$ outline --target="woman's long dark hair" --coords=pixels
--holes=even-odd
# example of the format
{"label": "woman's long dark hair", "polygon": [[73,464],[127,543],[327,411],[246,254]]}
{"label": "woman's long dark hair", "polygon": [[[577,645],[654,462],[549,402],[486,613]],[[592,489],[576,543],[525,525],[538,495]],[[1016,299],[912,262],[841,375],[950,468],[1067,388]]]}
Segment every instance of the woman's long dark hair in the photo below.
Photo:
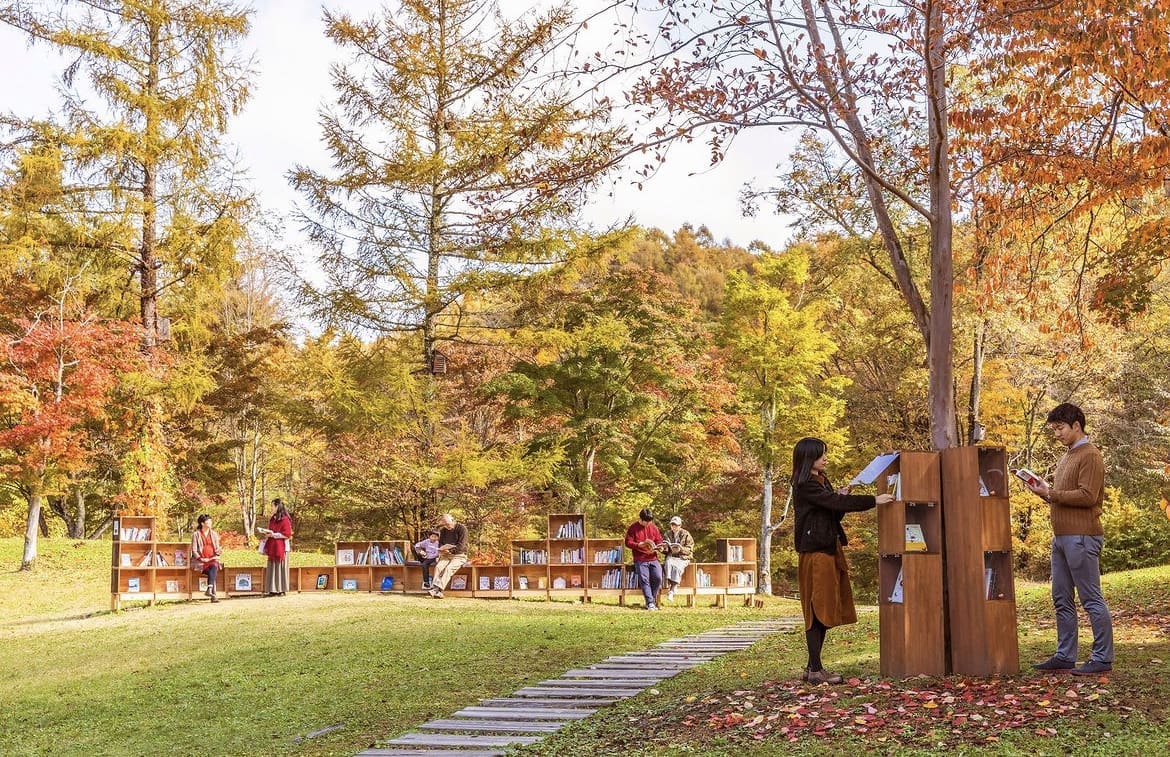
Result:
{"label": "woman's long dark hair", "polygon": [[813,464],[827,452],[827,446],[825,442],[816,438],[807,437],[798,441],[793,451],[792,487],[797,488],[811,477]]}
{"label": "woman's long dark hair", "polygon": [[291,515],[280,498],[276,498],[271,501],[276,507],[276,508],[271,518],[279,519],[283,517],[287,517],[291,520]]}

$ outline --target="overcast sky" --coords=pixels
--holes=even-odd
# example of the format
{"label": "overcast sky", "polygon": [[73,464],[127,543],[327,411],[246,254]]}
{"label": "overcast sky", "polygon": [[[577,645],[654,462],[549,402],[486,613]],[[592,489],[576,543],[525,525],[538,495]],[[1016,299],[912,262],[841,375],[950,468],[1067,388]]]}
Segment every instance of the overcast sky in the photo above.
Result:
{"label": "overcast sky", "polygon": [[[247,109],[233,122],[229,135],[265,207],[287,216],[298,200],[284,176],[294,162],[326,169],[329,159],[319,141],[318,107],[332,100],[327,66],[339,57],[337,49],[323,37],[320,0],[255,0],[252,32],[246,50],[255,55],[258,74]],[[675,147],[667,164],[639,192],[631,175],[619,176],[609,196],[597,197],[585,211],[586,221],[603,228],[632,215],[638,223],[671,231],[685,223],[708,226],[716,239],[728,239],[743,246],[758,238],[776,247],[792,236],[784,219],[768,214],[743,219],[737,198],[743,183],[758,175],[764,181],[785,154],[778,133],[760,133],[741,136],[722,165],[709,169],[707,149],[702,143]],[[42,117],[55,105],[56,89],[66,60],[42,45],[29,49],[22,34],[0,25],[0,112]],[[330,7],[343,7],[356,16],[367,16],[381,4],[376,0],[346,0],[330,3]],[[515,16],[532,6],[531,0],[501,0],[506,15]]]}

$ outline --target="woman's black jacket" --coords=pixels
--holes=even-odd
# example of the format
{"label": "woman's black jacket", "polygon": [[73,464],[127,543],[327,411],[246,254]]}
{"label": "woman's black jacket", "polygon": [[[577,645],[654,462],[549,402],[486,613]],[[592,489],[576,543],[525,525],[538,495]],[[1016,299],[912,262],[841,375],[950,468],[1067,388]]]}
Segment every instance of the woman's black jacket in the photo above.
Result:
{"label": "woman's black jacket", "polygon": [[846,513],[869,510],[877,506],[873,495],[847,495],[836,492],[827,480],[814,477],[797,486],[793,495],[795,514],[794,539],[796,552],[818,552],[835,553],[838,544],[845,545],[848,541],[840,522]]}

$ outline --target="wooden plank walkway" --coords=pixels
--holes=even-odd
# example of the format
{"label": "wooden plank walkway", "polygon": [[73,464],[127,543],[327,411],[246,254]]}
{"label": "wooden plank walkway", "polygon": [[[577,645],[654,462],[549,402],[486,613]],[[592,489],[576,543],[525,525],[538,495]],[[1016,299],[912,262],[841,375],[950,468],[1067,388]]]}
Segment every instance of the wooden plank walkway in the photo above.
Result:
{"label": "wooden plank walkway", "polygon": [[745,650],[767,635],[792,631],[802,626],[801,618],[783,618],[770,621],[747,622],[682,638],[667,640],[647,651],[612,656],[593,665],[569,670],[559,678],[544,681],[518,690],[510,696],[482,700],[478,705],[466,707],[449,717],[422,723],[417,730],[386,741],[378,747],[362,751],[358,757],[483,757],[504,754],[509,747],[535,743],[569,723],[587,718],[600,708],[637,694],[663,680],[706,663],[730,652]]}

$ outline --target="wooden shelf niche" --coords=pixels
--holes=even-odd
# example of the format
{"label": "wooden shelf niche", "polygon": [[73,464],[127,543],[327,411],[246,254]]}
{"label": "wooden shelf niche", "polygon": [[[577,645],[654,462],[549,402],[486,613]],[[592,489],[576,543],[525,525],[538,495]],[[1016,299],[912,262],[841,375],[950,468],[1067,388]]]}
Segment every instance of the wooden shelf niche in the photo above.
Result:
{"label": "wooden shelf niche", "polygon": [[727,593],[731,595],[741,595],[746,596],[755,594],[757,586],[757,543],[755,538],[717,538],[716,543],[716,562],[728,563],[728,576]]}

